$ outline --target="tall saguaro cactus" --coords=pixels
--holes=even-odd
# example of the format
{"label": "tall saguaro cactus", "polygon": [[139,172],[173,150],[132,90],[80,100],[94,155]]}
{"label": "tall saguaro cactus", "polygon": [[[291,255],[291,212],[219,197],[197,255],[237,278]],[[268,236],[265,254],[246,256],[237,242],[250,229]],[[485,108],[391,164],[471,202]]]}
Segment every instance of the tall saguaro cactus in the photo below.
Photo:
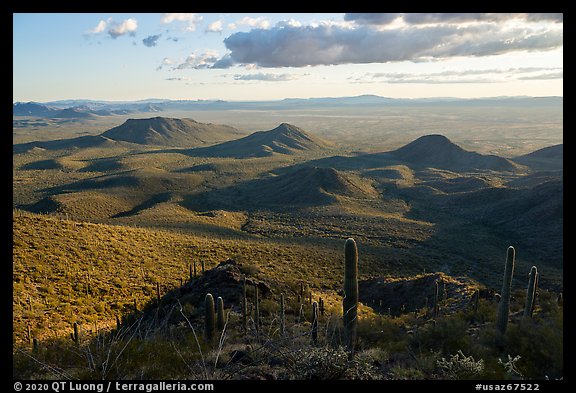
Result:
{"label": "tall saguaro cactus", "polygon": [[246,281],[246,277],[243,278],[242,293],[242,326],[245,333],[247,333],[247,322],[248,318],[247,316],[248,312],[247,299]]}
{"label": "tall saguaro cactus", "polygon": [[208,293],[205,298],[205,338],[208,343],[213,344],[216,334],[216,322],[214,304],[214,299],[212,294]]}
{"label": "tall saguaro cactus", "polygon": [[513,246],[508,246],[507,255],[503,280],[503,285],[501,293],[501,298],[498,306],[496,328],[497,326],[497,342],[500,346],[507,327],[509,314],[509,307],[511,292],[512,279],[514,270],[515,256],[515,250]]}
{"label": "tall saguaro cactus", "polygon": [[356,348],[357,334],[357,322],[358,300],[358,253],[356,243],[353,238],[347,238],[345,245],[345,262],[344,287],[343,310],[343,322],[349,351],[351,356],[353,356]]}
{"label": "tall saguaro cactus", "polygon": [[283,336],[285,335],[286,326],[285,325],[285,298],[283,293],[281,293],[280,296],[280,335]]}
{"label": "tall saguaro cactus", "polygon": [[435,282],[434,302],[433,312],[435,318],[438,317],[439,311],[439,282],[437,279]]}
{"label": "tall saguaro cactus", "polygon": [[224,318],[224,305],[223,298],[218,296],[217,301],[217,327],[219,331],[223,331],[225,323]]}
{"label": "tall saguaro cactus", "polygon": [[532,266],[529,276],[529,281],[527,290],[527,294],[524,311],[523,318],[531,318],[533,314],[535,301],[535,296],[537,288],[538,278],[538,272],[536,266]]}
{"label": "tall saguaro cactus", "polygon": [[312,342],[315,345],[319,344],[318,343],[318,304],[315,300],[312,304],[312,328],[311,332]]}
{"label": "tall saguaro cactus", "polygon": [[260,318],[259,299],[259,295],[258,286],[255,285],[255,305],[254,314],[255,312],[254,318],[255,328],[257,333],[259,332],[260,324]]}
{"label": "tall saguaro cactus", "polygon": [[73,341],[77,344],[75,345],[79,345],[80,341],[79,327],[77,322],[74,322],[73,325],[73,333],[70,334],[72,341]]}

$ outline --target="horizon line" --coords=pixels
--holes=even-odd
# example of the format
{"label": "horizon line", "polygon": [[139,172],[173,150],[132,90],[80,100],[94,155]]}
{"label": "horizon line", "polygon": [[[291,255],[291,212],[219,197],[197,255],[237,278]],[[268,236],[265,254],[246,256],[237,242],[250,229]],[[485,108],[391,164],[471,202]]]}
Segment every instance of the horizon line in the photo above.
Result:
{"label": "horizon line", "polygon": [[451,96],[439,96],[417,97],[396,97],[382,96],[374,94],[362,94],[351,96],[329,96],[307,97],[289,97],[274,99],[264,99],[254,100],[211,98],[213,99],[175,98],[151,98],[129,99],[116,100],[89,98],[72,98],[54,99],[46,101],[26,100],[28,101],[17,100],[13,100],[13,104],[20,103],[37,103],[41,104],[64,101],[85,101],[102,102],[119,103],[128,102],[151,101],[157,100],[160,101],[212,101],[235,102],[272,102],[288,100],[302,100],[325,99],[338,99],[349,98],[372,97],[395,100],[431,100],[435,99],[440,100],[469,100],[492,99],[527,98],[563,98],[563,95],[554,95],[540,96],[536,95],[496,96],[463,97]]}

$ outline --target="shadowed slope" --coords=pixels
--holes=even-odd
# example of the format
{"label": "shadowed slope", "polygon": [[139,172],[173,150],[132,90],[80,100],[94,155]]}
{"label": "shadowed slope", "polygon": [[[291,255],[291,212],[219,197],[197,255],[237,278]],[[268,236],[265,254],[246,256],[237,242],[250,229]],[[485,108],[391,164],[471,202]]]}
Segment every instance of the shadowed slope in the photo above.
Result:
{"label": "shadowed slope", "polygon": [[516,171],[517,165],[507,159],[493,155],[483,155],[478,153],[465,150],[453,143],[447,137],[440,135],[427,135],[421,137],[410,143],[396,150],[387,153],[397,159],[417,165],[447,169],[458,171],[463,171],[477,169],[485,169],[501,171]]}
{"label": "shadowed slope", "polygon": [[329,147],[331,144],[295,126],[286,123],[282,123],[277,127],[272,130],[266,131],[260,131],[239,139],[204,148],[192,150],[191,154],[199,156],[233,157],[238,158],[261,157],[271,156],[276,153],[283,154],[296,154],[302,151],[314,151]]}
{"label": "shadowed slope", "polygon": [[219,142],[235,138],[241,135],[235,128],[224,125],[219,125],[208,123],[200,123],[190,119],[181,119],[158,117],[144,119],[129,119],[121,125],[113,128],[100,135],[115,140],[147,145],[160,145],[167,146],[188,147]]}
{"label": "shadowed slope", "polygon": [[513,158],[512,160],[517,163],[528,166],[533,169],[538,170],[563,170],[563,144],[559,144],[540,149],[528,154]]}

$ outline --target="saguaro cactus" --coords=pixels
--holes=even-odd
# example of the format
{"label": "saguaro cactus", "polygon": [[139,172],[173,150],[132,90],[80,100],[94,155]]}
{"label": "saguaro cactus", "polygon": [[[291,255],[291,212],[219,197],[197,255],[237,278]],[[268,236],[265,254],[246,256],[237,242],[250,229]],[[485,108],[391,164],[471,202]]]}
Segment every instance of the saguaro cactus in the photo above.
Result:
{"label": "saguaro cactus", "polygon": [[437,279],[435,282],[434,302],[434,307],[433,309],[434,313],[434,317],[437,317],[439,313],[439,282]]}
{"label": "saguaro cactus", "polygon": [[254,310],[255,314],[254,317],[254,321],[257,334],[259,331],[260,319],[259,300],[259,293],[258,288],[255,284],[255,306]]}
{"label": "saguaro cactus", "polygon": [[321,315],[324,316],[324,311],[325,311],[323,298],[320,297],[319,300],[319,310]]}
{"label": "saguaro cactus", "polygon": [[529,281],[527,290],[527,294],[524,311],[523,318],[531,318],[533,314],[534,307],[535,301],[535,296],[537,288],[538,276],[537,266],[532,266],[529,276]]}
{"label": "saguaro cactus", "polygon": [[353,356],[356,348],[357,332],[358,287],[358,253],[356,244],[353,238],[347,238],[345,245],[345,264],[344,287],[343,310],[343,320],[348,347],[351,356]]}
{"label": "saguaro cactus", "polygon": [[224,318],[224,305],[223,298],[218,296],[217,301],[217,327],[219,331],[223,331],[225,323]]}
{"label": "saguaro cactus", "polygon": [[79,339],[79,327],[77,322],[74,322],[73,325],[73,333],[70,334],[72,341],[73,341],[78,345],[80,340]]}
{"label": "saguaro cactus", "polygon": [[503,285],[501,293],[501,298],[498,306],[496,328],[497,326],[497,336],[498,344],[501,344],[502,340],[507,328],[509,313],[509,307],[511,292],[512,279],[514,270],[515,256],[515,250],[513,246],[508,246],[507,255],[503,280]]}
{"label": "saguaro cactus", "polygon": [[242,293],[242,306],[241,304],[242,310],[242,326],[244,330],[245,334],[247,331],[247,319],[248,319],[247,315],[248,313],[246,289],[246,277],[243,278]]}
{"label": "saguaro cactus", "polygon": [[315,300],[312,304],[312,328],[311,332],[312,342],[315,345],[319,344],[318,343],[318,304]]}
{"label": "saguaro cactus", "polygon": [[282,292],[280,295],[280,335],[283,336],[285,335],[285,308],[285,300],[284,295]]}
{"label": "saguaro cactus", "polygon": [[474,312],[476,313],[478,310],[479,303],[480,293],[479,289],[476,289],[473,294],[472,299],[472,303]]}
{"label": "saguaro cactus", "polygon": [[213,294],[208,293],[205,298],[205,338],[208,343],[213,344],[216,334],[216,323]]}

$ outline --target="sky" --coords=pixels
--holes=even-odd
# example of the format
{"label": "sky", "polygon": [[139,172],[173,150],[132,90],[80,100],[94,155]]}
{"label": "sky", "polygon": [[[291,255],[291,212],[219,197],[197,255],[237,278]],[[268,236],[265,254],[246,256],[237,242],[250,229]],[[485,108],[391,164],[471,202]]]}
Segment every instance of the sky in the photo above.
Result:
{"label": "sky", "polygon": [[397,98],[450,97],[468,98],[506,96],[563,96],[563,14],[521,13],[390,13],[306,14],[170,13],[159,14],[97,13],[15,13],[13,17],[13,102],[44,102],[67,99],[86,99],[116,101],[138,100],[151,98],[201,100],[277,100],[287,98],[335,97],[369,94]]}

